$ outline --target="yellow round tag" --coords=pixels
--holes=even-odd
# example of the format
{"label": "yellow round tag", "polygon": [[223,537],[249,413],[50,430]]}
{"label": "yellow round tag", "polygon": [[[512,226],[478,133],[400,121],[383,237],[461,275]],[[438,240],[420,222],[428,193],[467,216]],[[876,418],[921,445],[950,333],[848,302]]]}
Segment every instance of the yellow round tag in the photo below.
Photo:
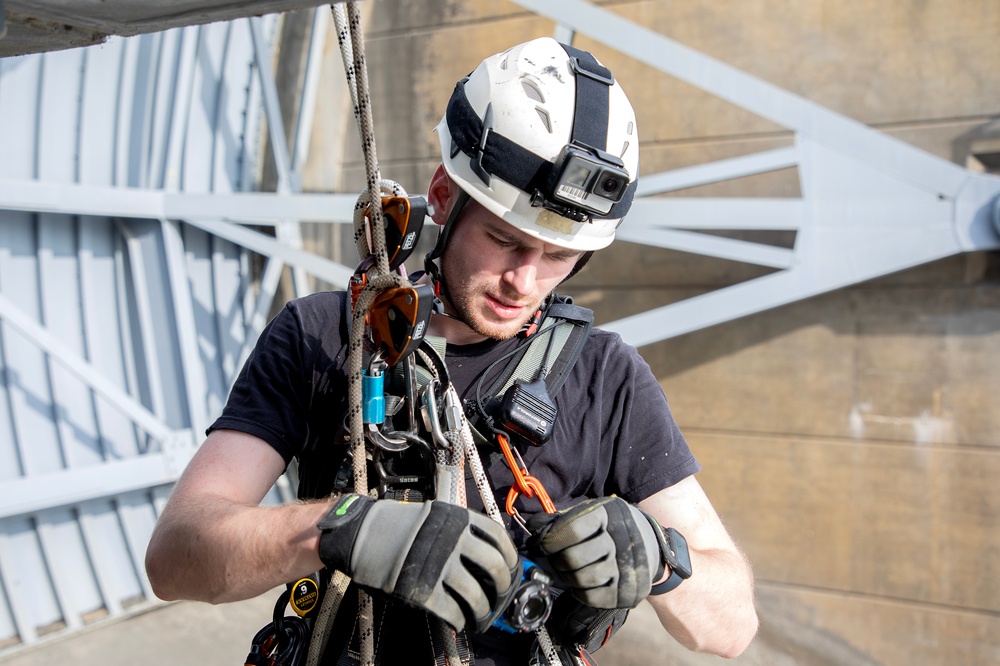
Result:
{"label": "yellow round tag", "polygon": [[319,600],[319,591],[317,583],[311,578],[306,577],[297,581],[291,591],[290,604],[292,608],[300,617],[304,617],[317,607]]}

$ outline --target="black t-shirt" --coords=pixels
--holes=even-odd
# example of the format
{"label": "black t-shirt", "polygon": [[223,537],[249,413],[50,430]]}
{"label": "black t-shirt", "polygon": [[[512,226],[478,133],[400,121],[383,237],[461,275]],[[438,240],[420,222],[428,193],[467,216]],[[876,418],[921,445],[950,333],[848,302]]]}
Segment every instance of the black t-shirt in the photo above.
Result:
{"label": "black t-shirt", "polygon": [[[700,469],[671,415],[664,393],[644,360],[616,334],[593,328],[582,352],[554,400],[559,412],[551,439],[540,447],[517,445],[530,473],[542,483],[558,510],[566,508],[583,499],[615,494],[634,504],[691,475]],[[288,462],[298,457],[301,497],[324,497],[331,491],[334,475],[344,459],[345,448],[337,439],[347,405],[347,348],[346,293],[323,292],[289,302],[266,327],[238,377],[222,414],[209,429],[231,429],[246,432],[267,441]],[[446,362],[453,382],[464,401],[475,397],[479,379],[495,360],[523,342],[520,338],[461,346],[447,345]],[[483,456],[497,502],[502,508],[514,477],[500,456]],[[533,499],[519,498],[518,509],[526,516],[542,509]],[[469,507],[483,508],[470,476],[467,484]],[[516,543],[523,543],[523,531],[507,522]],[[489,659],[477,649],[477,664],[506,663]]]}

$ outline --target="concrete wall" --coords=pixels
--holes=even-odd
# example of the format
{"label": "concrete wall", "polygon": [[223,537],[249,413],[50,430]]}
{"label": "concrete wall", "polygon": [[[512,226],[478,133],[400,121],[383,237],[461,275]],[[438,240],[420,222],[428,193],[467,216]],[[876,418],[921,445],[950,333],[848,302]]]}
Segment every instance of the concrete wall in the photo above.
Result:
{"label": "concrete wall", "polygon": [[[699,478],[755,566],[762,628],[757,641],[737,664],[1000,664],[1000,408],[1000,256],[982,254],[962,256],[642,348],[660,380],[684,432],[705,468]],[[992,163],[969,155],[995,143],[1000,110],[1000,2],[925,0],[772,3],[761,0],[700,0],[687,2],[607,2],[606,8],[757,76],[964,166]],[[526,39],[552,34],[554,25],[512,4],[436,0],[417,3],[375,2],[367,35],[379,153],[384,174],[421,193],[437,161],[434,127],[456,81],[483,57]],[[791,144],[792,136],[783,129],[584,38],[574,44],[591,49],[615,72],[636,105],[642,142],[642,172],[649,173]],[[598,255],[567,289],[608,321],[759,275],[761,269],[622,243]],[[681,664],[710,663],[650,630],[648,611],[640,609],[623,638],[601,653],[603,665],[650,663],[654,654]],[[795,169],[690,191],[686,195],[798,196]],[[306,188],[356,190],[363,185],[356,132],[349,126],[339,183],[309,182]],[[788,245],[794,238],[776,233],[771,242]]]}

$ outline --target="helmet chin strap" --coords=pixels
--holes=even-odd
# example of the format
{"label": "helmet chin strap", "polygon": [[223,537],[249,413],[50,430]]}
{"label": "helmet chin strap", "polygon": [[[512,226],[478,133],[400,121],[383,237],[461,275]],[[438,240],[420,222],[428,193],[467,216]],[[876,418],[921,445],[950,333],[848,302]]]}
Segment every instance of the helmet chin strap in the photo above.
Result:
{"label": "helmet chin strap", "polygon": [[560,283],[560,285],[565,283],[580,271],[589,261],[593,255],[595,251],[587,251],[582,253],[571,271]]}
{"label": "helmet chin strap", "polygon": [[[449,292],[441,270],[435,261],[442,257],[453,229],[459,216],[470,199],[470,195],[458,187],[453,206],[449,212],[447,220],[439,232],[436,244],[432,250],[425,255],[424,264],[424,269],[431,278],[436,295],[445,297],[454,308],[454,302]],[[448,313],[442,312],[446,316],[468,324],[460,317]]]}

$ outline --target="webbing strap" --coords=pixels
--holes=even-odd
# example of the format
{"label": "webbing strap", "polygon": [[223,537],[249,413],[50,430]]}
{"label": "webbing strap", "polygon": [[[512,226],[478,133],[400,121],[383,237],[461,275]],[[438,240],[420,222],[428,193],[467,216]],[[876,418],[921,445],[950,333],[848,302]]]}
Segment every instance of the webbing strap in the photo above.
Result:
{"label": "webbing strap", "polygon": [[[570,371],[582,351],[593,323],[593,311],[562,300],[554,294],[554,302],[548,307],[545,318],[525,349],[507,364],[503,372],[495,379],[486,392],[486,396],[495,397],[501,396],[517,380],[532,381],[539,377],[545,360],[546,388],[550,397],[554,397],[568,377]],[[490,438],[483,434],[484,420],[473,400],[466,403],[466,411],[471,431],[476,444],[479,448],[495,446]],[[550,351],[548,343],[549,336],[555,336]]]}
{"label": "webbing strap", "polygon": [[[554,397],[568,377],[568,373],[581,352],[593,322],[593,311],[570,303],[556,301],[551,304],[539,329],[534,335],[534,339],[521,354],[516,364],[510,363],[507,372],[501,374],[488,391],[488,395],[501,396],[516,380],[531,381],[540,376],[544,365],[546,386],[550,397]],[[550,350],[548,336],[554,336]]]}
{"label": "webbing strap", "polygon": [[565,44],[560,44],[570,57],[570,62],[576,75],[576,86],[574,124],[572,140],[605,152],[608,128],[609,90],[614,83],[614,78],[611,72],[600,64],[592,54]]}
{"label": "webbing strap", "polygon": [[[446,118],[453,145],[453,157],[459,150],[469,157],[488,174],[493,175],[529,194],[548,189],[546,184],[553,177],[554,163],[525,148],[494,130],[491,122],[486,122],[493,114],[485,111],[483,120],[469,101],[465,91],[466,78],[457,83],[446,110]],[[603,151],[607,148],[609,84],[614,82],[610,71],[598,64],[591,54],[564,45],[576,71],[576,108],[572,141]],[[621,200],[613,204],[606,214],[590,214],[595,219],[609,219],[622,218],[627,211],[634,197],[637,180],[633,180],[628,186]]]}

